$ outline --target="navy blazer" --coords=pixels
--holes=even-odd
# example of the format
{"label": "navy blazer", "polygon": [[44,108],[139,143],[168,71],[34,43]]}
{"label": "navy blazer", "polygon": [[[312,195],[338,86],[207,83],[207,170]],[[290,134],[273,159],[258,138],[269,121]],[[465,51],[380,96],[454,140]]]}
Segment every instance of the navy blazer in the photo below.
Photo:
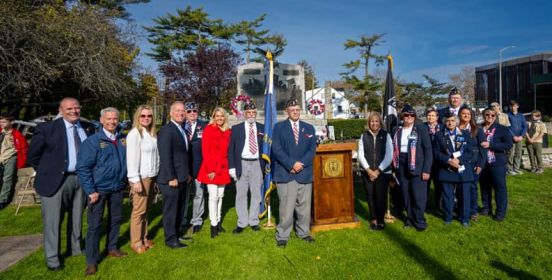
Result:
{"label": "navy blazer", "polygon": [[160,159],[159,173],[158,174],[157,183],[167,185],[170,180],[177,179],[179,183],[185,183],[190,175],[190,164],[189,151],[186,146],[185,138],[179,130],[179,128],[171,120],[167,125],[163,126],[160,130],[157,137],[157,142]]}
{"label": "navy blazer", "polygon": [[[447,107],[437,110],[438,114],[438,118],[437,122],[441,124],[444,124],[444,116],[450,112],[450,106],[447,106]],[[461,105],[458,110],[463,106]]]}
{"label": "navy blazer", "polygon": [[[38,194],[42,196],[49,197],[55,194],[61,186],[64,178],[68,163],[68,142],[65,124],[62,117],[57,120],[38,124],[34,132],[28,153],[27,164],[35,169],[36,173],[35,184],[35,188]],[[88,137],[95,133],[95,126],[89,122],[79,121]]]}
{"label": "navy blazer", "polygon": [[202,120],[197,120],[195,129],[190,142],[189,143],[191,146],[191,155],[192,177],[197,178],[201,166],[202,158],[202,150],[201,146],[203,129],[207,126],[207,122],[201,121]]}
{"label": "navy blazer", "polygon": [[[316,147],[316,138],[314,126],[300,120],[299,127],[299,139],[298,144],[295,144],[292,127],[288,118],[286,120],[279,122],[274,126],[272,144],[272,160],[273,180],[277,183],[286,183],[294,180],[302,184],[312,183],[313,179],[313,163]],[[289,173],[296,161],[304,164],[302,171],[296,174]]]}
{"label": "navy blazer", "polygon": [[444,125],[438,122],[437,122],[435,130],[436,130],[435,134],[434,134],[432,135],[429,131],[429,124],[426,122],[423,123],[428,132],[429,135],[432,143],[434,142],[435,135],[438,132],[443,130],[444,129]]}
{"label": "navy blazer", "polygon": [[445,182],[466,182],[474,180],[474,174],[473,169],[478,157],[474,153],[472,148],[474,143],[474,141],[467,130],[461,130],[463,141],[463,147],[461,156],[459,157],[460,165],[464,165],[465,171],[460,173],[455,170],[451,169],[447,161],[452,158],[455,151],[453,147],[454,143],[453,144],[445,130],[436,133],[434,143],[433,154],[439,169],[438,174],[438,180]]}
{"label": "navy blazer", "polygon": [[[426,126],[422,123],[420,124],[414,124],[413,129],[416,128],[418,140],[416,144],[415,167],[414,171],[410,171],[411,175],[418,176],[424,173],[431,174],[431,168],[433,160],[432,143]],[[400,142],[395,144],[400,147],[401,143],[400,143],[402,135],[402,129],[398,129],[396,133],[397,141]],[[410,158],[410,149],[408,149],[408,158]],[[409,140],[409,142],[413,140]]]}
{"label": "navy blazer", "polygon": [[[495,129],[494,135],[489,147],[494,153],[497,160],[490,165],[498,165],[505,166],[507,163],[507,157],[506,153],[510,150],[513,145],[513,140],[512,135],[507,127],[500,125],[497,121],[491,125],[488,129],[489,132]],[[486,134],[483,135],[484,139],[482,140],[486,141]],[[483,129],[484,134],[486,129]]]}
{"label": "navy blazer", "polygon": [[[241,159],[241,155],[245,146],[245,141],[246,137],[245,132],[245,122],[232,126],[231,136],[230,143],[228,148],[229,166],[230,169],[235,168],[237,178],[239,179],[242,173]],[[264,126],[258,122],[256,122],[257,136],[257,145],[259,153],[259,159],[261,170],[264,176],[265,159],[264,161],[262,158],[263,132]]]}

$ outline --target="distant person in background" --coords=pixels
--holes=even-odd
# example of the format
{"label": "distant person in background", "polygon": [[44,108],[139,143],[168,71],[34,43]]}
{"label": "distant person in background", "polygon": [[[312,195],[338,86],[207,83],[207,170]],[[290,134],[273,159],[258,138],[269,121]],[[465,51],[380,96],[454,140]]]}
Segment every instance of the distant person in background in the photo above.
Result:
{"label": "distant person in background", "polygon": [[522,114],[518,112],[519,107],[519,103],[514,100],[510,100],[510,110],[507,115],[510,123],[509,129],[513,136],[513,146],[509,152],[508,167],[508,175],[519,175],[523,174],[521,170],[521,161],[522,155],[523,139],[527,131],[527,124],[525,118]]}
{"label": "distant person in background", "polygon": [[198,175],[198,179],[201,183],[206,184],[209,194],[208,206],[209,208],[209,215],[211,226],[211,238],[214,238],[225,230],[222,226],[222,218],[221,213],[224,194],[225,186],[231,182],[229,173],[228,154],[228,147],[230,142],[231,132],[228,122],[228,116],[226,110],[220,107],[216,107],[213,112],[209,124],[204,128],[202,143],[202,163]]}
{"label": "distant person in background", "polygon": [[148,237],[148,211],[152,203],[155,196],[154,185],[159,169],[159,154],[157,145],[155,121],[152,108],[147,105],[140,105],[134,113],[133,122],[133,127],[130,131],[127,137],[127,175],[130,185],[132,200],[132,210],[130,220],[130,246],[133,251],[138,254],[142,254],[148,249],[153,248],[154,244]]}
{"label": "distant person in background", "polygon": [[362,176],[363,182],[365,187],[367,200],[371,216],[370,228],[373,230],[382,230],[385,226],[384,218],[387,207],[388,186],[391,173],[391,164],[393,153],[393,145],[392,140],[388,132],[382,129],[382,120],[378,112],[372,112],[368,117],[366,131],[360,137],[358,144],[358,156],[359,162],[363,169]]}
{"label": "distant person in background", "polygon": [[513,143],[511,134],[508,128],[496,122],[497,114],[495,108],[486,108],[483,113],[485,120],[482,127],[485,135],[485,139],[480,145],[486,149],[487,157],[487,161],[485,167],[482,172],[480,177],[480,181],[482,201],[482,208],[480,212],[482,216],[492,215],[492,204],[491,202],[493,189],[495,193],[496,207],[496,212],[494,218],[497,221],[503,221],[506,215],[507,207],[507,196],[506,179],[507,151],[509,151]]}
{"label": "distant person in background", "polygon": [[460,130],[457,126],[459,119],[450,112],[443,117],[445,124],[445,129],[436,134],[433,149],[433,154],[439,169],[438,174],[438,179],[442,182],[443,194],[444,216],[445,224],[450,224],[452,220],[455,197],[455,190],[459,201],[459,219],[464,227],[469,226],[470,214],[470,188],[473,181],[473,168],[475,161],[472,148],[472,138],[467,130]]}
{"label": "distant person in background", "polygon": [[486,156],[486,150],[480,145],[485,139],[485,135],[482,129],[476,124],[475,117],[475,112],[466,106],[461,108],[459,116],[460,116],[460,123],[458,127],[459,129],[468,131],[472,141],[470,147],[475,158],[475,163],[473,169],[473,175],[474,179],[470,183],[470,217],[472,221],[477,221],[478,217],[478,187],[479,177],[485,165],[487,157]]}
{"label": "distant person in background", "polygon": [[2,185],[0,185],[0,210],[9,205],[12,195],[12,191],[16,181],[17,175],[17,170],[25,167],[27,159],[28,144],[25,138],[17,129],[12,127],[15,117],[4,114],[0,116],[0,177],[2,180]]}
{"label": "distant person in background", "polygon": [[404,206],[406,210],[405,229],[413,225],[420,232],[426,230],[427,226],[424,214],[427,201],[427,182],[430,177],[432,163],[433,159],[431,139],[427,130],[423,125],[416,125],[416,112],[410,105],[406,104],[401,111],[401,117],[403,120],[403,125],[396,132],[393,139],[394,148],[393,157],[393,168],[400,187],[403,198]]}
{"label": "distant person in background", "polygon": [[83,141],[95,132],[94,125],[80,120],[80,103],[75,98],[67,97],[61,100],[59,107],[60,118],[53,121],[38,124],[34,132],[28,154],[28,165],[32,166],[36,172],[36,176],[34,185],[37,193],[40,195],[42,212],[44,249],[47,268],[52,271],[58,271],[62,269],[59,256],[60,255],[61,225],[65,212],[68,212],[67,227],[67,253],[73,256],[82,255],[81,240],[82,215],[85,204],[85,196],[76,172],[77,157]]}
{"label": "distant person in background", "polygon": [[[497,115],[497,119],[496,121],[500,124],[506,127],[508,127],[511,125],[507,114],[502,112],[502,109],[499,103],[497,102],[493,102],[492,104],[491,102],[491,107],[495,112]],[[484,120],[485,122],[485,118],[484,116]]]}
{"label": "distant person in background", "polygon": [[446,114],[452,113],[456,116],[458,116],[460,108],[461,107],[463,103],[463,99],[460,92],[457,88],[453,88],[450,92],[448,98],[448,100],[449,106],[446,107],[439,110],[438,111],[438,123],[444,124],[443,123],[443,116]]}
{"label": "distant person in background", "polygon": [[[438,168],[434,161],[432,165],[430,180],[427,181],[427,186],[428,196],[429,198],[430,187],[433,181],[434,195],[434,200],[435,209],[439,211],[443,209],[442,206],[442,199],[441,195],[442,187],[440,182],[437,177],[438,172]],[[427,128],[432,143],[433,145],[435,136],[438,132],[443,131],[443,124],[438,122],[439,116],[438,111],[433,108],[431,108],[426,111],[427,122],[424,123]],[[428,200],[428,207],[429,205],[429,199]]]}
{"label": "distant person in background", "polygon": [[526,133],[527,138],[526,143],[527,149],[531,164],[531,172],[538,174],[544,173],[543,172],[542,147],[543,139],[547,131],[546,124],[541,121],[541,112],[537,110],[531,111],[531,122],[529,123],[529,127]]}
{"label": "distant person in background", "polygon": [[92,275],[96,273],[98,264],[100,260],[100,251],[99,246],[101,234],[105,231],[101,230],[105,206],[107,205],[108,215],[107,228],[106,232],[107,236],[106,247],[108,251],[108,257],[119,258],[128,255],[119,249],[117,244],[122,217],[123,190],[127,185],[126,144],[125,136],[116,132],[119,124],[119,112],[116,108],[110,107],[101,110],[100,117],[102,128],[83,142],[77,160],[76,170],[88,199],[87,218],[88,225],[86,239],[86,275]]}

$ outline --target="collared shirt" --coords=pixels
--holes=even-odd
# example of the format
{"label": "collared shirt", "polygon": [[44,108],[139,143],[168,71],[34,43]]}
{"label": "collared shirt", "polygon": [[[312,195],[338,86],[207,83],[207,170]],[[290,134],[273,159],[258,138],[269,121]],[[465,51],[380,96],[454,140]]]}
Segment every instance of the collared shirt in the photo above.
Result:
{"label": "collared shirt", "polygon": [[[393,158],[393,145],[391,137],[387,132],[387,136],[385,150],[385,155],[378,167],[379,170],[382,171],[386,169],[391,163]],[[357,154],[359,162],[363,169],[368,169],[370,167],[364,153],[364,147],[363,138],[364,134],[361,134],[360,140],[358,142],[358,152]],[[375,135],[370,131],[371,135],[375,138]],[[391,170],[390,170],[385,173],[391,173]]]}
{"label": "collared shirt", "polygon": [[512,112],[508,112],[508,118],[510,123],[510,127],[509,128],[511,132],[514,136],[524,136],[527,131],[527,124],[525,118],[522,114],[518,112],[515,114]]}
{"label": "collared shirt", "polygon": [[[257,143],[257,147],[255,155],[251,153],[249,147],[250,123],[246,122],[244,123],[245,131],[245,139],[243,151],[241,155],[242,158],[249,159],[257,159],[259,156],[259,149],[257,141],[257,139],[255,139],[255,141]],[[252,126],[251,126],[254,132],[254,135],[257,135],[257,129],[255,121]]]}
{"label": "collared shirt", "polygon": [[[193,135],[195,131],[195,129],[197,125],[197,121],[188,121],[190,122],[190,126],[189,128],[191,132],[191,135]],[[188,122],[187,120],[186,122]]]}
{"label": "collared shirt", "polygon": [[289,120],[291,125],[292,131],[293,129],[294,123],[298,124],[297,125],[298,131],[300,131],[300,122],[299,120],[295,121],[294,121],[290,119]]}
{"label": "collared shirt", "polygon": [[175,121],[171,119],[171,122],[176,125],[179,130],[185,141],[186,149],[188,149],[188,140],[186,134],[186,133],[183,128],[181,124],[179,124]]}
{"label": "collared shirt", "polygon": [[73,126],[76,125],[78,134],[82,143],[87,137],[87,136],[79,121],[73,124],[64,119],[63,120],[66,128],[66,132],[68,149],[68,161],[67,172],[75,172],[75,169],[77,161],[77,156],[75,148],[75,143],[73,133]]}
{"label": "collared shirt", "polygon": [[104,128],[102,128],[104,133],[105,133],[105,134],[111,141],[115,141],[116,139],[116,135],[108,131]]}
{"label": "collared shirt", "polygon": [[4,132],[0,132],[4,134],[4,138],[2,142],[1,141],[0,152],[0,164],[6,164],[8,160],[17,154],[17,151],[15,147],[15,143],[13,134],[11,129],[9,129]]}
{"label": "collared shirt", "polygon": [[449,107],[450,112],[452,112],[455,116],[459,116],[458,115],[460,108],[460,107],[457,108]]}

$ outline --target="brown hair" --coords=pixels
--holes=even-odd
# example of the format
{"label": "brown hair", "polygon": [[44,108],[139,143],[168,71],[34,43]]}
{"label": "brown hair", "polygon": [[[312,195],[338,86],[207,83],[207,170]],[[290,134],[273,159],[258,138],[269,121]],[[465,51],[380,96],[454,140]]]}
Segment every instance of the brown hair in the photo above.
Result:
{"label": "brown hair", "polygon": [[477,135],[477,128],[478,128],[477,124],[475,120],[475,112],[471,109],[467,107],[462,107],[459,112],[459,114],[464,110],[468,110],[470,113],[471,118],[470,119],[469,123],[471,131],[470,132],[472,138],[475,138]]}
{"label": "brown hair", "polygon": [[383,128],[383,121],[379,113],[377,112],[371,112],[368,117],[367,120],[367,122],[365,126],[365,128],[368,132],[370,129],[370,123],[373,119],[377,119],[379,121],[380,125],[380,129]]}

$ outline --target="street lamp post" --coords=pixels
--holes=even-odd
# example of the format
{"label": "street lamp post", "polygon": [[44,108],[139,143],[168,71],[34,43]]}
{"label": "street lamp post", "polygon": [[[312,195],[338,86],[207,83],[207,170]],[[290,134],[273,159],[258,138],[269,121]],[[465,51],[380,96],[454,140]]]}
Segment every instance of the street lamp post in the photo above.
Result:
{"label": "street lamp post", "polygon": [[506,50],[511,48],[515,48],[515,46],[508,46],[499,50],[499,101],[501,109],[502,109],[503,105],[502,99],[502,52]]}

